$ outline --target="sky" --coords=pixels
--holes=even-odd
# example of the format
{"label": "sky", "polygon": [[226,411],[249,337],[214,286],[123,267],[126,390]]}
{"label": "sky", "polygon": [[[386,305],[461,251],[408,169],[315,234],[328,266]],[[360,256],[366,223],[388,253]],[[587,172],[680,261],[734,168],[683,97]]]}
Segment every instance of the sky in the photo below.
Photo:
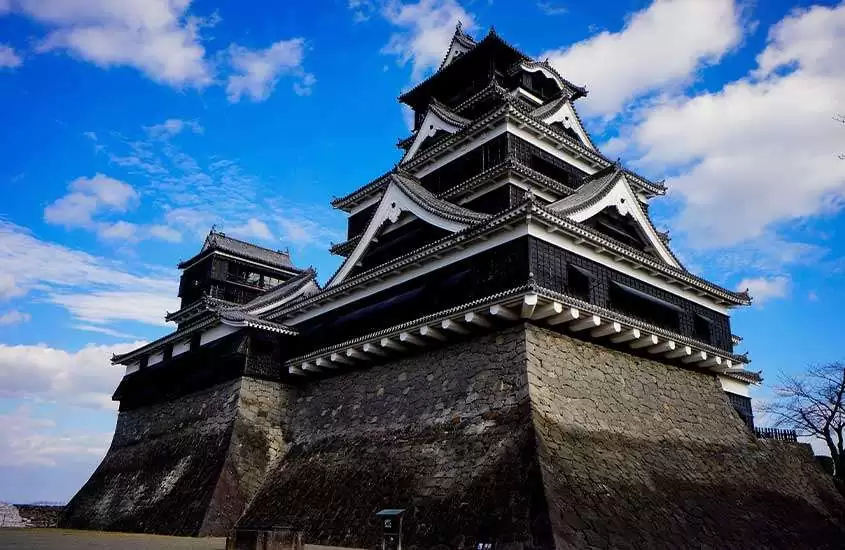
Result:
{"label": "sky", "polygon": [[651,204],[657,226],[671,231],[672,245],[689,270],[732,289],[749,289],[756,302],[733,313],[733,330],[766,380],[753,394],[766,400],[781,373],[797,373],[809,364],[843,359],[841,311],[845,308],[845,125],[835,119],[845,108],[845,2],[698,0],[621,0],[596,2],[513,0],[323,0],[319,2],[269,2],[257,0],[0,0],[0,449],[0,502],[67,501],[90,475],[109,446],[117,415],[111,395],[123,373],[108,358],[168,333],[164,312],[177,310],[178,261],[194,256],[211,226],[271,248],[289,249],[297,266],[315,266],[323,282],[340,264],[326,249],[344,239],[345,217],[328,204],[389,170],[401,158],[395,142],[409,134],[408,116],[395,97],[439,66],[457,22],[480,39],[490,26],[527,54],[551,61],[567,79],[591,91],[576,105],[602,151],[649,178],[666,181],[670,193]]}

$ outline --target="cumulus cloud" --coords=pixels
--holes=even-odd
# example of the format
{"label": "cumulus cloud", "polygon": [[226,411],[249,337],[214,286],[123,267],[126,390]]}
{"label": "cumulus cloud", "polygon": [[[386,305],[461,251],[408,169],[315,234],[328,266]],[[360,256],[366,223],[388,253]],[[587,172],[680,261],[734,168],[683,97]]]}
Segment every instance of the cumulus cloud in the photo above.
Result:
{"label": "cumulus cloud", "polygon": [[612,116],[620,112],[627,103],[642,95],[689,82],[701,67],[718,62],[722,56],[738,44],[743,35],[740,11],[734,0],[656,0],[645,9],[630,16],[623,29],[618,32],[604,31],[581,42],[563,48],[544,52],[540,57],[549,59],[563,74],[576,83],[588,85],[590,92],[582,107],[585,113],[593,115]]}
{"label": "cumulus cloud", "polygon": [[22,58],[18,55],[12,47],[4,44],[0,44],[0,69],[5,68],[13,69],[21,66],[23,62]]}
{"label": "cumulus cloud", "polygon": [[747,278],[740,281],[737,286],[738,291],[748,290],[752,297],[756,305],[760,305],[772,299],[788,297],[791,283],[789,276],[776,276],[769,278],[763,277]]}
{"label": "cumulus cloud", "polygon": [[307,95],[316,81],[314,75],[304,71],[302,64],[304,58],[305,42],[301,37],[288,40],[281,40],[262,50],[252,50],[236,44],[229,45],[228,56],[232,71],[228,78],[226,89],[230,102],[239,102],[243,95],[256,102],[267,100],[282,76],[290,75],[296,78],[294,89],[298,95]]}
{"label": "cumulus cloud", "polygon": [[164,325],[163,312],[178,310],[178,299],[174,297],[176,293],[176,274],[148,268],[139,269],[135,266],[136,273],[129,272],[122,264],[38,239],[25,229],[0,219],[0,298],[9,298],[37,292],[37,299],[65,307],[75,317],[94,323],[101,324],[116,320],[130,320],[153,325]]}
{"label": "cumulus cloud", "polygon": [[[140,194],[129,184],[98,173],[93,178],[81,177],[69,183],[68,193],[47,206],[44,211],[44,218],[46,222],[63,226],[67,228],[82,228],[94,231],[101,240],[125,243],[138,241],[144,239],[157,239],[173,242],[181,242],[181,234],[175,229],[161,225],[139,225],[124,220],[108,221],[101,219],[105,216],[125,213],[136,208],[140,202]],[[152,131],[159,137],[164,133],[174,135],[181,130],[183,124],[180,120],[178,128],[172,119]]]}
{"label": "cumulus cloud", "polygon": [[0,326],[6,326],[20,324],[28,322],[32,319],[30,313],[21,312],[17,310],[11,310],[4,313],[0,313]]}
{"label": "cumulus cloud", "polygon": [[101,0],[17,0],[14,5],[17,11],[47,26],[51,30],[39,45],[39,52],[61,50],[102,67],[125,66],[136,68],[154,80],[177,87],[191,86],[202,87],[212,83],[211,70],[207,62],[199,31],[213,20],[204,20],[188,13],[191,0],[149,0],[141,2],[108,2]]}
{"label": "cumulus cloud", "polygon": [[700,247],[728,247],[773,234],[782,223],[837,212],[845,200],[845,164],[837,156],[842,144],[842,128],[832,117],[842,105],[842,92],[845,88],[845,59],[838,53],[845,50],[845,2],[835,7],[816,7],[792,13],[770,29],[766,48],[757,56],[757,65],[747,76],[725,85],[722,89],[691,96],[680,96],[642,111],[636,123],[612,146],[621,149],[624,142],[641,167],[679,172],[678,176],[669,180],[670,193],[682,204],[674,223]]}
{"label": "cumulus cloud", "polygon": [[400,66],[411,65],[413,81],[419,80],[429,71],[438,67],[448,47],[458,22],[462,23],[465,30],[470,31],[475,28],[475,18],[455,0],[421,0],[415,3],[390,0],[381,11],[387,21],[401,30],[392,34],[388,42],[382,49],[382,53],[396,56]]}
{"label": "cumulus cloud", "polygon": [[0,414],[0,466],[9,467],[38,465],[50,467],[76,460],[89,460],[103,456],[108,448],[112,437],[111,433],[93,433],[59,429],[52,419],[34,415],[32,407],[23,405],[8,413]]}
{"label": "cumulus cloud", "polygon": [[123,375],[122,368],[109,364],[112,354],[124,353],[143,345],[143,341],[107,346],[89,344],[78,351],[72,352],[43,345],[11,345],[0,344],[0,397],[72,405],[100,409],[116,409],[110,398]]}
{"label": "cumulus cloud", "polygon": [[47,206],[44,212],[45,222],[62,225],[66,227],[88,227],[94,224],[92,217],[97,213],[113,211],[118,212],[125,212],[136,205],[139,199],[139,195],[131,185],[98,173],[93,178],[81,177],[74,180],[68,186],[69,193]]}

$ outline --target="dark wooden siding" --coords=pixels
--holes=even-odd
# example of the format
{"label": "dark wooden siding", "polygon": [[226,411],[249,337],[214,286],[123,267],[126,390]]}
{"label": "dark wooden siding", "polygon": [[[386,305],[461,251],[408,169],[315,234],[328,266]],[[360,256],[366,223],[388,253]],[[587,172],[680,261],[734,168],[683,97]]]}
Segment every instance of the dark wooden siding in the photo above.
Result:
{"label": "dark wooden siding", "polygon": [[416,278],[407,282],[332,311],[296,326],[300,333],[296,348],[289,353],[291,357],[411,320],[524,284],[528,281],[528,238],[520,238]]}
{"label": "dark wooden siding", "polygon": [[[696,314],[710,321],[709,344],[731,353],[732,345],[729,318],[725,315],[621,273],[543,241],[532,237],[530,243],[531,270],[540,285],[555,291],[578,297],[583,294],[582,281],[570,281],[568,276],[569,266],[576,266],[581,272],[589,274],[589,302],[602,307],[623,312],[630,316],[677,332],[682,335],[695,339],[703,340],[705,336],[696,330]],[[668,305],[656,303],[651,307],[639,307],[635,298],[626,302],[614,299],[611,288],[615,284],[645,294]],[[669,317],[667,308],[678,312],[677,324]]]}

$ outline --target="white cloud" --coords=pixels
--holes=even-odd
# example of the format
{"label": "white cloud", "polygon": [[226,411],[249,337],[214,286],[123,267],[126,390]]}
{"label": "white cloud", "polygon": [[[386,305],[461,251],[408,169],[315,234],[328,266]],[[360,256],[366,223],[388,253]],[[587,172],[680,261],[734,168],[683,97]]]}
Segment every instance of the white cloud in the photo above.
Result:
{"label": "white cloud", "polygon": [[369,20],[375,12],[377,8],[373,0],[348,0],[348,8],[353,12],[353,20],[357,23]]}
{"label": "white cloud", "polygon": [[149,227],[149,233],[151,237],[166,241],[168,242],[177,243],[182,241],[182,234],[175,229],[164,225],[153,225]]}
{"label": "white cloud", "polygon": [[97,229],[97,234],[101,239],[111,241],[130,242],[136,240],[137,230],[137,225],[123,221],[119,221],[114,223],[108,223],[100,224]]}
{"label": "white cloud", "polygon": [[314,75],[305,72],[302,66],[306,42],[301,37],[288,40],[281,40],[262,50],[252,50],[236,44],[231,44],[228,51],[229,61],[233,72],[228,78],[226,90],[230,102],[238,102],[244,94],[253,101],[262,101],[267,99],[282,76],[290,75],[297,78],[293,88],[298,95],[307,95],[316,81]]}
{"label": "white cloud", "polygon": [[102,67],[129,66],[138,69],[156,81],[178,87],[189,86],[202,87],[212,83],[211,70],[205,58],[205,51],[199,35],[200,28],[214,21],[201,19],[187,14],[192,0],[145,0],[115,2],[107,0],[17,0],[17,10],[52,29],[39,46],[39,51],[64,50]]}
{"label": "white cloud", "polygon": [[51,467],[75,460],[89,460],[103,456],[108,448],[112,437],[111,433],[72,432],[60,430],[52,419],[34,416],[30,406],[20,406],[12,412],[0,415],[0,466],[10,467],[39,465]]}
{"label": "white cloud", "polygon": [[124,353],[143,345],[142,341],[106,346],[89,344],[75,353],[43,345],[0,345],[0,397],[71,405],[102,409],[116,409],[116,405],[110,398],[123,375],[123,368],[109,364],[112,354]]}
{"label": "white cloud", "polygon": [[[228,233],[248,239],[252,238],[300,247],[327,247],[330,240],[342,240],[342,216],[322,202],[315,205],[296,203],[275,195],[272,190],[291,184],[265,180],[245,172],[238,160],[216,157],[194,157],[187,148],[193,144],[150,137],[147,126],[142,136],[135,139],[111,133],[111,139],[100,137],[100,144],[107,155],[114,157],[135,157],[139,160],[132,167],[139,179],[147,184],[141,189],[146,203],[161,207],[162,224],[159,229],[139,228],[137,239],[149,234],[157,238],[176,242],[184,236],[193,239],[203,238],[213,224]],[[172,123],[167,125],[174,131],[180,124]]]}
{"label": "white cloud", "polygon": [[[140,194],[129,184],[98,173],[93,178],[81,177],[73,181],[68,187],[69,192],[46,207],[44,211],[44,218],[48,223],[61,225],[67,228],[82,228],[94,231],[101,240],[115,242],[130,243],[145,239],[158,239],[170,242],[181,242],[181,234],[175,229],[162,225],[139,225],[124,220],[106,221],[97,218],[133,210],[140,203]],[[176,135],[187,124],[172,118],[161,125],[147,128],[148,132],[159,137]],[[187,127],[191,127],[196,131],[201,131],[201,127],[192,123]],[[124,165],[138,165],[130,162],[117,162]]]}
{"label": "white cloud", "polygon": [[153,325],[165,326],[164,317],[167,311],[178,311],[178,302],[172,288],[170,294],[152,295],[148,292],[138,292],[128,289],[126,290],[93,290],[82,293],[53,292],[48,294],[46,299],[50,302],[63,307],[72,312],[77,319],[90,323],[108,323],[116,321],[130,321]]}
{"label": "white cloud", "polygon": [[117,338],[138,340],[138,337],[127,333],[102,326],[94,325],[80,324],[70,327],[76,330],[99,333]]}
{"label": "white cloud", "polygon": [[9,273],[0,273],[0,300],[4,300],[23,295],[27,292],[18,286],[14,277]]}
{"label": "white cloud", "polygon": [[566,14],[570,11],[566,6],[551,2],[547,1],[541,1],[536,3],[540,11],[547,15],[562,15]]}
{"label": "white cloud", "polygon": [[46,207],[44,213],[44,218],[48,223],[64,225],[66,227],[90,227],[94,225],[92,217],[97,213],[106,212],[125,212],[135,206],[139,200],[139,195],[131,185],[98,173],[93,178],[81,177],[71,182],[68,187],[69,193]]}
{"label": "white cloud", "polygon": [[29,313],[21,312],[17,310],[11,310],[4,313],[0,314],[0,326],[4,326],[20,324],[28,322],[31,320],[31,316]]}
{"label": "white cloud", "polygon": [[724,86],[721,90],[689,97],[679,97],[644,110],[635,124],[615,144],[628,143],[640,166],[680,172],[668,182],[670,192],[682,205],[675,223],[699,247],[731,246],[773,235],[782,223],[840,211],[845,197],[845,163],[837,157],[843,139],[842,126],[831,118],[842,106],[842,92],[845,88],[845,59],[838,53],[845,50],[845,2],[834,8],[817,7],[793,13],[770,29],[767,46],[757,58],[757,66],[747,76]]}
{"label": "white cloud", "polygon": [[790,290],[791,282],[788,276],[777,276],[769,278],[762,277],[750,278],[746,278],[739,282],[736,288],[740,291],[748,290],[752,297],[755,305],[760,305],[772,299],[788,297]]}
{"label": "white cloud", "polygon": [[586,40],[564,48],[545,52],[539,57],[548,59],[566,76],[574,82],[588,85],[590,92],[588,98],[582,102],[584,112],[588,114],[610,116],[617,114],[625,104],[638,97],[667,87],[688,83],[702,66],[715,63],[741,41],[742,33],[741,13],[734,0],[654,0],[651,5],[629,17],[623,29],[618,32],[604,31]]}
{"label": "white cloud", "polygon": [[5,68],[16,68],[22,65],[23,62],[21,57],[17,54],[13,48],[4,44],[0,44],[0,69]]}
{"label": "white cloud", "polygon": [[178,310],[176,272],[135,267],[136,273],[130,273],[119,263],[94,256],[56,244],[39,240],[26,230],[13,224],[0,220],[0,294],[0,298],[8,298],[32,292],[37,293],[37,298],[65,307],[75,317],[94,323],[104,323],[114,320],[129,320],[162,326],[164,312]]}
{"label": "white cloud", "polygon": [[391,0],[385,6],[382,12],[388,22],[403,29],[391,35],[389,41],[382,49],[382,53],[397,56],[400,67],[410,63],[412,68],[412,80],[416,81],[421,79],[427,71],[437,68],[446,52],[458,22],[462,23],[465,30],[470,31],[475,27],[475,18],[469,13],[455,0],[420,0],[416,3]]}
{"label": "white cloud", "polygon": [[187,129],[196,134],[204,134],[204,129],[197,121],[189,120],[188,121],[179,119],[171,118],[162,123],[153,125],[145,128],[150,136],[154,138],[169,138],[180,134],[183,130]]}
{"label": "white cloud", "polygon": [[232,228],[227,230],[227,233],[247,239],[255,238],[267,241],[274,240],[273,234],[269,228],[264,222],[254,218],[250,218],[244,225]]}

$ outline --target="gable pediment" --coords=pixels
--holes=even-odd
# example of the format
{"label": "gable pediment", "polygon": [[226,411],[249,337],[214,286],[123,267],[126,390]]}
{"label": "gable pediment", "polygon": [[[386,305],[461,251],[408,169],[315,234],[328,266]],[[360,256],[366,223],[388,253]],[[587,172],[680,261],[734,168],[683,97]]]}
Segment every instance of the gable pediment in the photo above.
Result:
{"label": "gable pediment", "polygon": [[636,238],[642,240],[642,250],[651,254],[672,267],[683,268],[660,236],[642,207],[639,199],[632,189],[623,170],[617,167],[597,173],[574,194],[550,205],[549,209],[565,215],[573,221],[595,226],[597,230],[627,245],[639,248]]}
{"label": "gable pediment", "polygon": [[415,219],[452,233],[465,229],[471,225],[483,221],[490,216],[478,213],[437,198],[425,189],[413,178],[407,175],[393,174],[389,183],[366,229],[356,243],[355,247],[329,282],[326,287],[337,285],[347,278],[379,237],[383,233],[385,238],[390,238],[390,225],[397,226],[406,223],[411,219]]}
{"label": "gable pediment", "polygon": [[444,134],[454,134],[463,128],[470,121],[452,112],[444,106],[436,102],[432,102],[409,147],[401,162],[404,163],[412,159],[420,150],[424,149],[424,145],[428,140]]}
{"label": "gable pediment", "polygon": [[571,101],[565,98],[556,101],[552,104],[541,107],[534,111],[535,115],[543,122],[553,128],[557,129],[565,135],[574,135],[587,147],[595,151],[598,151],[586,130]]}

